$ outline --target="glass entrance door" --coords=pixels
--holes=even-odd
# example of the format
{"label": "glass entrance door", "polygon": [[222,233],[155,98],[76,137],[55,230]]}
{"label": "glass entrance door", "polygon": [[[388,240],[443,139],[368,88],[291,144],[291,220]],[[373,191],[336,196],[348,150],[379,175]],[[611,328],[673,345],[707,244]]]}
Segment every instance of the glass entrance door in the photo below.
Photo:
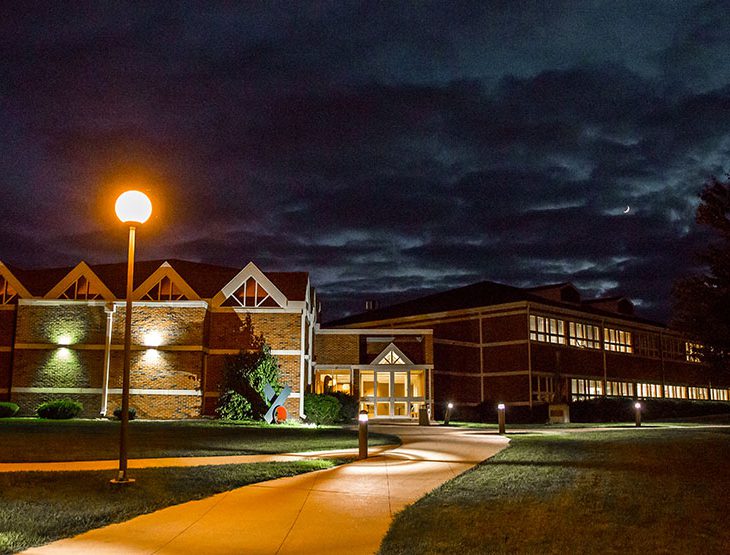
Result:
{"label": "glass entrance door", "polygon": [[416,417],[420,406],[425,402],[424,376],[425,378],[425,370],[404,370],[400,367],[396,369],[378,369],[374,371],[365,370],[360,372],[360,398],[361,410],[366,410],[371,417]]}

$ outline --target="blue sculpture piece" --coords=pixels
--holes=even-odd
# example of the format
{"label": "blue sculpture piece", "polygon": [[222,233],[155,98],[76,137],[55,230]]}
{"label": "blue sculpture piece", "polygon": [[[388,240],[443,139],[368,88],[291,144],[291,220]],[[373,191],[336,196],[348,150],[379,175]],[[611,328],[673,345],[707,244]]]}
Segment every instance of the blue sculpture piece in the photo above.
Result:
{"label": "blue sculpture piece", "polygon": [[277,396],[275,391],[271,385],[267,383],[264,387],[264,392],[267,400],[270,404],[269,408],[264,417],[264,421],[271,423],[275,423],[277,420],[277,408],[280,407],[284,408],[284,403],[291,393],[292,391],[291,387],[285,386]]}

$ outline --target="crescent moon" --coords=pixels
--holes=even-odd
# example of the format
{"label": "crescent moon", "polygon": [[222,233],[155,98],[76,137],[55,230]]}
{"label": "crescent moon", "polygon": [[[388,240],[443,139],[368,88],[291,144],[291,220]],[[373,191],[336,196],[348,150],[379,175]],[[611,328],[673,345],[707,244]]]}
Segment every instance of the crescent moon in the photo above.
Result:
{"label": "crescent moon", "polygon": [[628,214],[630,211],[630,206],[627,205],[626,209],[622,212],[625,214]]}

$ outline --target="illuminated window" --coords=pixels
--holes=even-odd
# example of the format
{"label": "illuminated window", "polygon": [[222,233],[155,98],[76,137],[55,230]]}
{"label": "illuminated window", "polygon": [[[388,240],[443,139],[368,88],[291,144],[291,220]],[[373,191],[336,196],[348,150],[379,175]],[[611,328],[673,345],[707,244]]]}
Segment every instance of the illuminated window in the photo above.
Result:
{"label": "illuminated window", "polygon": [[600,349],[600,336],[599,327],[589,324],[574,322],[569,322],[569,345],[584,348]]}
{"label": "illuminated window", "polygon": [[189,300],[185,295],[169,277],[165,276],[142,297],[142,300],[159,301]]}
{"label": "illuminated window", "polygon": [[604,328],[604,345],[606,350],[611,351],[627,353],[631,353],[633,352],[631,332],[617,329]]}
{"label": "illuminated window", "polygon": [[710,388],[710,399],[717,401],[730,401],[730,390],[724,389]]}
{"label": "illuminated window", "polygon": [[665,398],[683,399],[687,398],[687,389],[685,386],[671,385],[665,385],[664,390],[664,394]]}
{"label": "illuminated window", "polygon": [[565,329],[564,321],[540,316],[530,315],[530,339],[540,342],[544,342],[558,344],[566,344]]}
{"label": "illuminated window", "polygon": [[688,387],[688,398],[696,400],[708,400],[708,388],[702,387]]}
{"label": "illuminated window", "polygon": [[636,396],[639,398],[661,398],[661,388],[660,384],[648,383],[635,383],[636,391]]}
{"label": "illuminated window", "polygon": [[62,293],[60,298],[63,298],[71,300],[93,300],[101,298],[101,294],[97,287],[95,287],[85,276],[81,276]]}
{"label": "illuminated window", "polygon": [[589,379],[571,379],[571,396],[572,400],[578,400],[599,397],[603,395],[603,384],[601,380]]}
{"label": "illuminated window", "polygon": [[6,305],[9,304],[17,304],[17,293],[8,282],[4,277],[0,276],[0,304]]}
{"label": "illuminated window", "polygon": [[610,380],[606,382],[606,393],[608,396],[627,397],[633,397],[633,384],[628,382],[624,382]]}
{"label": "illuminated window", "polygon": [[380,363],[388,365],[401,364],[406,364],[399,355],[392,351],[390,351],[383,357]]}
{"label": "illuminated window", "polygon": [[656,334],[637,333],[635,336],[635,351],[638,355],[651,358],[660,358],[659,345],[659,338]]}
{"label": "illuminated window", "polygon": [[349,394],[351,393],[351,375],[349,370],[333,370],[331,371],[317,371],[315,377],[315,389],[316,393],[323,394],[338,392]]}
{"label": "illuminated window", "polygon": [[253,277],[249,277],[240,288],[223,303],[226,306],[238,306],[248,308],[271,307],[276,307],[280,305],[272,298],[263,286],[258,283]]}
{"label": "illuminated window", "polygon": [[685,342],[685,355],[686,361],[698,363],[701,362],[701,355],[702,347],[699,343]]}

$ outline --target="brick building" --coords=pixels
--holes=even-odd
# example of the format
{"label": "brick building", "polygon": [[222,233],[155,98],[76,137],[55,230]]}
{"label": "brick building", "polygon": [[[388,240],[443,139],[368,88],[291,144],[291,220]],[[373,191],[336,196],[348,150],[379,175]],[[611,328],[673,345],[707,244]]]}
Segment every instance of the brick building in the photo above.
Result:
{"label": "brick building", "polygon": [[619,396],[637,398],[668,398],[730,401],[730,381],[721,381],[696,357],[697,346],[666,326],[635,316],[632,302],[624,297],[582,299],[578,290],[568,283],[525,289],[489,282],[483,282],[342,319],[331,324],[340,328],[378,328],[382,330],[429,329],[433,332],[433,388],[436,405],[440,410],[448,400],[466,406],[502,401],[508,404],[532,407],[537,404],[605,396]]}
{"label": "brick building", "polygon": [[[212,413],[218,396],[226,357],[250,348],[256,336],[262,336],[279,360],[285,382],[293,391],[286,405],[290,415],[303,415],[303,392],[312,374],[312,353],[316,300],[306,272],[263,272],[251,262],[242,269],[171,260],[136,263],[135,268],[130,403],[142,417],[170,418],[193,417]],[[31,414],[41,401],[56,398],[76,398],[84,404],[85,416],[105,415],[120,406],[124,332],[126,263],[90,266],[83,261],[73,268],[25,270],[0,264],[0,399],[9,399],[21,405],[22,414]]]}

